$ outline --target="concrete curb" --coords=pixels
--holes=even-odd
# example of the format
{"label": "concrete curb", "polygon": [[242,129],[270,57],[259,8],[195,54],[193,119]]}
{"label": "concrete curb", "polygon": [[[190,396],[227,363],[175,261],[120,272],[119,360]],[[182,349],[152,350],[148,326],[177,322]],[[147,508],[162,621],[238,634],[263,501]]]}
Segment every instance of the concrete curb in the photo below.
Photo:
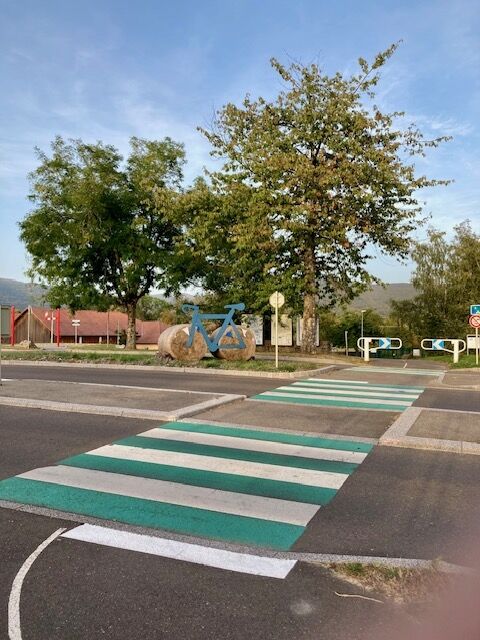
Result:
{"label": "concrete curb", "polygon": [[84,413],[96,415],[105,415],[126,418],[132,418],[161,421],[177,421],[179,418],[189,416],[214,407],[245,399],[246,395],[224,394],[222,397],[213,399],[192,405],[170,412],[147,410],[123,407],[117,407],[69,403],[23,398],[0,397],[0,406],[11,406],[23,408],[31,408],[47,410],[80,413]]}
{"label": "concrete curb", "polygon": [[319,368],[290,372],[271,372],[210,369],[191,367],[173,367],[150,365],[113,364],[97,363],[72,363],[48,361],[33,361],[23,360],[23,361],[3,359],[3,365],[57,367],[91,368],[99,369],[133,370],[142,371],[157,372],[184,373],[208,375],[218,375],[242,377],[273,378],[287,379],[304,378],[334,368],[335,364]]}
{"label": "concrete curb", "polygon": [[78,514],[18,503],[0,500],[0,508],[8,509],[76,523],[85,523],[123,531],[147,535],[153,538],[159,538],[199,545],[211,549],[223,550],[270,558],[294,560],[325,565],[335,563],[340,564],[344,563],[357,562],[396,568],[408,568],[427,569],[435,567],[440,571],[451,573],[470,574],[474,571],[471,568],[436,559],[399,558],[395,557],[351,555],[295,551],[277,551],[270,548],[224,542],[207,538],[177,534],[171,531],[134,526],[119,522],[108,521]]}
{"label": "concrete curb", "polygon": [[412,436],[407,435],[420,415],[424,411],[435,411],[435,409],[426,409],[419,407],[409,407],[400,416],[379,439],[378,444],[382,446],[388,446],[409,448],[463,454],[480,455],[480,444],[466,441],[460,441]]}

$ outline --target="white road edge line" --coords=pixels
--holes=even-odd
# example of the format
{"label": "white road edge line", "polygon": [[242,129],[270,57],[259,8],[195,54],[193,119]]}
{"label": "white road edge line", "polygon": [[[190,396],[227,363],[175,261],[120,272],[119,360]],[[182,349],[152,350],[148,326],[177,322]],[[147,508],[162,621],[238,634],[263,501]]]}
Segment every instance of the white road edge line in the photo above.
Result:
{"label": "white road edge line", "polygon": [[225,570],[280,579],[285,579],[298,560],[281,559],[248,554],[207,547],[195,544],[182,542],[88,524],[83,524],[65,533],[62,537],[70,539],[159,556]]}
{"label": "white road edge line", "polygon": [[26,560],[18,572],[12,584],[8,605],[8,631],[10,640],[22,640],[20,613],[20,599],[23,582],[29,570],[37,558],[42,552],[49,545],[67,529],[65,528],[59,528],[38,546],[32,554]]}

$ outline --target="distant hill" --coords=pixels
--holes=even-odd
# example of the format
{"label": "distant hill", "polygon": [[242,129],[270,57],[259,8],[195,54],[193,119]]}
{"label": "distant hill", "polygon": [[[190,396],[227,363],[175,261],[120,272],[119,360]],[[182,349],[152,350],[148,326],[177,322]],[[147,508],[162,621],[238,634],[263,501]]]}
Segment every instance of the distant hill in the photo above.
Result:
{"label": "distant hill", "polygon": [[0,278],[0,304],[4,305],[15,306],[21,311],[29,305],[39,305],[43,304],[43,296],[45,292],[44,288],[38,285],[20,282],[12,279]]}
{"label": "distant hill", "polygon": [[368,309],[372,309],[383,315],[387,315],[390,311],[390,302],[392,299],[396,301],[411,299],[416,295],[416,291],[412,285],[408,283],[392,283],[384,286],[374,285],[371,290],[360,295],[349,304],[350,308],[355,310]]}

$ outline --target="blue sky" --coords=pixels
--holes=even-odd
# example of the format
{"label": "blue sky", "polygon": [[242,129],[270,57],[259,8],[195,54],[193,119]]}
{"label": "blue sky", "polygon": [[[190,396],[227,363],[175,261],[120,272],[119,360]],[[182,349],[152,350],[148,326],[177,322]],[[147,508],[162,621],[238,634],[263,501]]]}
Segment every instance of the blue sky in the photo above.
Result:
{"label": "blue sky", "polygon": [[[25,280],[28,258],[18,238],[17,223],[29,210],[27,173],[35,166],[34,145],[46,150],[55,134],[92,141],[103,140],[127,152],[130,135],[159,139],[167,135],[186,144],[188,163],[185,174],[188,181],[201,172],[203,166],[212,166],[208,145],[195,128],[210,124],[214,110],[229,101],[239,102],[247,92],[272,98],[281,87],[268,62],[272,55],[287,63],[291,59],[319,63],[327,72],[355,70],[358,56],[369,58],[400,38],[404,42],[385,69],[377,100],[384,109],[404,110],[428,135],[454,135],[454,141],[431,153],[418,167],[433,177],[455,179],[455,184],[422,193],[432,224],[450,232],[455,224],[469,217],[475,229],[480,232],[480,4],[475,0],[354,2],[259,0],[188,1],[120,0],[42,0],[0,0],[0,276]],[[371,271],[387,282],[408,281],[412,265],[402,266],[393,259],[379,255],[371,263]],[[418,238],[425,238],[425,229],[419,229]]]}

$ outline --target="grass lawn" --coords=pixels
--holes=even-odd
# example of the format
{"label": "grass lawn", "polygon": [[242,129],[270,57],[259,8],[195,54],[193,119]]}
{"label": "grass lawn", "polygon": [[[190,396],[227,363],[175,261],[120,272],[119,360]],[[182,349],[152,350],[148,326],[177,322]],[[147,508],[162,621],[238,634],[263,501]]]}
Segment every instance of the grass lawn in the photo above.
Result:
{"label": "grass lawn", "polygon": [[131,351],[106,349],[98,351],[81,352],[66,350],[53,351],[43,350],[15,351],[8,349],[2,349],[2,357],[4,361],[12,360],[58,362],[75,362],[113,364],[132,364],[156,366],[168,366],[174,368],[193,367],[197,368],[239,370],[243,371],[288,372],[311,369],[315,367],[314,363],[302,362],[280,362],[277,370],[273,362],[261,360],[239,361],[227,361],[214,358],[207,358],[199,362],[185,362],[159,359],[155,352],[143,351]]}
{"label": "grass lawn", "polygon": [[447,363],[451,369],[476,368],[475,359],[475,353],[468,354],[460,354],[459,361],[456,365],[453,362],[453,354],[445,354],[433,356],[426,356],[426,359],[432,362]]}

